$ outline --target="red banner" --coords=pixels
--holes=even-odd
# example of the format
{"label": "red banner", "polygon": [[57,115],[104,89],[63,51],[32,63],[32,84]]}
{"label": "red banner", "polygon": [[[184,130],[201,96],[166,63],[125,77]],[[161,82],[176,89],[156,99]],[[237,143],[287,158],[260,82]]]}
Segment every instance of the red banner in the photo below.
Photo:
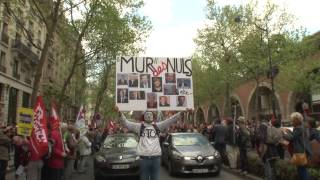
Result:
{"label": "red banner", "polygon": [[31,144],[35,151],[40,156],[42,156],[46,154],[48,150],[48,141],[47,137],[48,133],[46,116],[45,109],[42,98],[41,96],[38,96],[37,99],[34,109],[34,125],[32,130],[31,139],[30,137]]}
{"label": "red banner", "polygon": [[51,113],[50,122],[49,120],[51,127],[51,129],[54,130],[59,130],[60,124],[60,120],[58,114],[56,110],[56,106],[55,103],[52,102],[51,107]]}

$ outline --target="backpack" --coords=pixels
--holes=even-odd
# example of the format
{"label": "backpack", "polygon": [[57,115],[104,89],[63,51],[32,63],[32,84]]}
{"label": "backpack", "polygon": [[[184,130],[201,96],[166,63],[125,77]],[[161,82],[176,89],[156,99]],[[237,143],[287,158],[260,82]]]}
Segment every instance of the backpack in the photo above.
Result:
{"label": "backpack", "polygon": [[272,144],[276,145],[279,144],[283,137],[283,134],[280,128],[277,128],[273,126],[268,126],[267,129],[267,134],[266,143],[268,144]]}
{"label": "backpack", "polygon": [[[154,128],[156,132],[156,134],[159,138],[160,136],[160,130],[156,124],[152,124],[152,125]],[[141,122],[140,132],[139,136],[141,136],[143,133],[146,126],[142,123]]]}

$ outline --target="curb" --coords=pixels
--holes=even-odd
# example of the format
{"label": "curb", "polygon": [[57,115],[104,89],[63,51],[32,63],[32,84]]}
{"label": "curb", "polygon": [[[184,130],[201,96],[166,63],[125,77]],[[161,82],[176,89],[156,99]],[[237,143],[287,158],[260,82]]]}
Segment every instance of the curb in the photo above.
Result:
{"label": "curb", "polygon": [[235,170],[229,168],[223,165],[222,164],[222,169],[225,171],[237,176],[240,177],[252,180],[263,180],[263,178],[258,177],[251,174],[243,175],[238,172]]}

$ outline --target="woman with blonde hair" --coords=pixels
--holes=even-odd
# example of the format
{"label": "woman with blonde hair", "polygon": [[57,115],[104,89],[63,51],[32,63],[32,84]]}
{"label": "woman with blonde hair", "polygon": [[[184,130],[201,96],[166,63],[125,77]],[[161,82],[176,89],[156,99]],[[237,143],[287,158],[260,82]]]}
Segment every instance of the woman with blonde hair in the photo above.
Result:
{"label": "woman with blonde hair", "polygon": [[295,112],[290,115],[290,119],[292,122],[294,128],[292,134],[289,130],[283,129],[284,134],[284,138],[289,141],[293,144],[293,154],[292,163],[296,165],[299,177],[300,180],[309,180],[310,178],[306,167],[304,166],[308,163],[304,162],[299,162],[294,160],[295,156],[299,155],[306,156],[306,158],[310,157],[311,155],[310,145],[308,139],[305,127],[304,128],[303,116],[299,112]]}

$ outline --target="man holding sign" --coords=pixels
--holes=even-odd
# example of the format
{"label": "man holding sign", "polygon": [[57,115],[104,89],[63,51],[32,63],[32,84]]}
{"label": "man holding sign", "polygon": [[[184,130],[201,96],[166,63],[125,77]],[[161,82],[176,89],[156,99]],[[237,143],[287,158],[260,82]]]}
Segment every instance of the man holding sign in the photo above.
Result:
{"label": "man holding sign", "polygon": [[128,128],[128,130],[133,132],[139,135],[140,139],[139,138],[139,143],[137,147],[137,153],[141,160],[140,163],[140,180],[159,180],[160,172],[161,154],[162,154],[161,150],[160,141],[160,132],[165,130],[170,127],[170,125],[176,122],[183,116],[183,112],[177,113],[168,119],[160,122],[155,123],[155,119],[152,111],[146,111],[143,115],[145,120],[141,123],[134,122],[127,120],[123,113],[122,114],[119,110],[117,106],[115,110],[119,112],[119,117],[122,124]]}

